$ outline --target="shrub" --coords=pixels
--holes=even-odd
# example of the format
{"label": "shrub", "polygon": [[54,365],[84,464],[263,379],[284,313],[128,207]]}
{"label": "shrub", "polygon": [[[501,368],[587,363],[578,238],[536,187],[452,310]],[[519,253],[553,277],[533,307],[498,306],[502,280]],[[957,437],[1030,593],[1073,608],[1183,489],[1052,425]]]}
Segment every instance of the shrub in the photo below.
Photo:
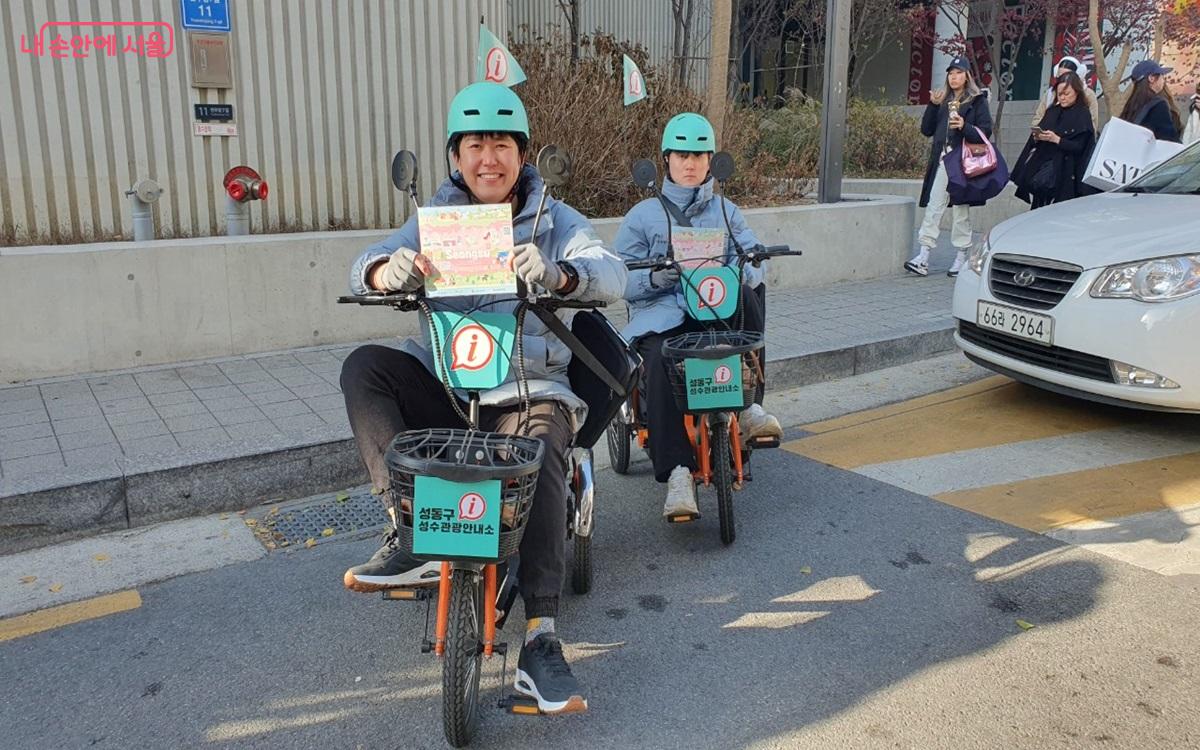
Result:
{"label": "shrub", "polygon": [[[898,108],[859,99],[849,101],[847,116],[847,129],[844,148],[844,168],[846,176],[867,177],[919,177],[923,175],[928,155],[928,141],[920,132],[917,122]],[[791,90],[782,108],[766,111],[761,118],[762,148],[782,160],[801,160],[819,152],[822,103]]]}
{"label": "shrub", "polygon": [[[528,110],[532,132],[531,160],[541,146],[552,142],[571,154],[574,169],[571,183],[556,194],[586,215],[594,217],[621,216],[646,195],[631,183],[630,166],[638,158],[648,158],[660,165],[661,132],[669,118],[682,111],[700,111],[704,103],[696,92],[673,84],[668,70],[650,66],[645,48],[619,42],[613,37],[601,34],[582,38],[580,59],[572,69],[569,44],[561,35],[547,37],[535,36],[525,43],[512,43],[510,48],[525,70],[528,80],[517,89]],[[804,159],[798,155],[783,155],[760,148],[761,114],[733,107],[727,112],[721,149],[733,154],[739,169],[728,187],[728,196],[743,205],[756,206],[798,202],[809,185],[805,182],[782,184],[775,178],[812,177],[815,158]],[[650,98],[625,108],[622,95],[622,54],[628,54],[642,69]]]}

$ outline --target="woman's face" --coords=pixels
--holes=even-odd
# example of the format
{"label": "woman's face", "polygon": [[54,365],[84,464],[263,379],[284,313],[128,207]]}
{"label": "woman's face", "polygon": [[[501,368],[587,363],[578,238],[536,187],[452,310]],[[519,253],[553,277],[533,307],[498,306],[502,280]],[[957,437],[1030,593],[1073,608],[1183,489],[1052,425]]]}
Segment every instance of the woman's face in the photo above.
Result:
{"label": "woman's face", "polygon": [[1068,83],[1059,83],[1057,89],[1057,101],[1061,108],[1068,108],[1073,106],[1076,102],[1078,97],[1074,88]]}
{"label": "woman's face", "polygon": [[953,69],[948,74],[947,78],[948,84],[953,91],[960,91],[966,86],[967,76],[966,72],[958,69]]}
{"label": "woman's face", "polygon": [[711,154],[706,152],[690,152],[670,151],[667,158],[670,180],[676,184],[685,187],[695,187],[704,183],[708,176]]}
{"label": "woman's face", "polygon": [[1147,78],[1150,89],[1153,93],[1158,94],[1163,91],[1165,84],[1165,80],[1162,75],[1152,74]]}

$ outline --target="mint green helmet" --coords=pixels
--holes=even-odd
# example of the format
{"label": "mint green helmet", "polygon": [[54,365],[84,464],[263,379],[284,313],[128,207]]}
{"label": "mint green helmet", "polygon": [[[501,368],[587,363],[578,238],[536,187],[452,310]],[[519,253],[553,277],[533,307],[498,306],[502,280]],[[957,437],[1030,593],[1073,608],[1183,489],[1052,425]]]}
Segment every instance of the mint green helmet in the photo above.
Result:
{"label": "mint green helmet", "polygon": [[458,134],[476,132],[500,132],[519,133],[529,139],[529,125],[526,110],[520,98],[508,87],[494,82],[478,82],[465,87],[456,94],[449,107],[447,129],[447,140]]}
{"label": "mint green helmet", "polygon": [[709,121],[701,114],[686,112],[674,116],[664,128],[661,147],[662,152],[672,151],[693,152],[716,152],[715,132]]}

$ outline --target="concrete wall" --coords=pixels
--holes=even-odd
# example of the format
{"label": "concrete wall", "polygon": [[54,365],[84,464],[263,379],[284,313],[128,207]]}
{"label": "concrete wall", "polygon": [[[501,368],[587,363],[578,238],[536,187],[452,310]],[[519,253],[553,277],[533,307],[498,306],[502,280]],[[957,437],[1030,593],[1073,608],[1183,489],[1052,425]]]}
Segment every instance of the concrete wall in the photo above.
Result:
{"label": "concrete wall", "polygon": [[[1009,183],[1001,194],[982,207],[974,207],[970,209],[972,228],[977,232],[987,231],[997,224],[1013,216],[1030,210],[1030,205],[1015,198],[1015,186]],[[910,198],[915,202],[919,199],[922,184],[921,180],[875,179],[846,179],[843,184],[846,191],[856,193],[876,195],[902,196]],[[915,226],[919,227],[924,217],[925,208],[915,207]],[[950,211],[944,214],[941,224],[942,228],[947,231],[950,227]]]}
{"label": "concrete wall", "polygon": [[[365,246],[388,235],[386,229],[341,232],[253,236],[245,238],[201,238],[148,242],[0,248],[0,382],[133,367],[383,337],[413,331],[415,316],[334,303],[336,296],[346,293],[349,264]],[[769,278],[776,287],[796,287],[852,279],[869,279],[894,273],[911,248],[914,207],[912,198],[865,198],[830,206],[805,206],[747,210],[747,220],[765,244],[786,243],[805,251],[804,257],[773,262]],[[620,219],[599,219],[594,224],[607,242],[615,235]]]}

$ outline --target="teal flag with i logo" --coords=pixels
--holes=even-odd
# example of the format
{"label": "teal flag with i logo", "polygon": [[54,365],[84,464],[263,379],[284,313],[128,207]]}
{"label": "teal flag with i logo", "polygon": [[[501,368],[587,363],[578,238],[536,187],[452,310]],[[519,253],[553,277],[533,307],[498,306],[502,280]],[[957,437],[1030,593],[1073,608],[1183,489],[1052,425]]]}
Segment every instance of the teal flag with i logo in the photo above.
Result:
{"label": "teal flag with i logo", "polygon": [[682,281],[686,305],[690,315],[697,320],[723,320],[731,317],[736,312],[740,290],[739,275],[736,269],[728,266],[704,267],[692,270],[683,270]]}
{"label": "teal flag with i logo", "polygon": [[497,387],[506,381],[510,370],[512,353],[514,348],[516,321],[512,315],[504,313],[474,313],[468,316],[453,312],[433,311],[431,323],[435,340],[440,341],[442,360],[436,367],[436,376],[447,379],[447,384],[456,389],[485,391]]}

